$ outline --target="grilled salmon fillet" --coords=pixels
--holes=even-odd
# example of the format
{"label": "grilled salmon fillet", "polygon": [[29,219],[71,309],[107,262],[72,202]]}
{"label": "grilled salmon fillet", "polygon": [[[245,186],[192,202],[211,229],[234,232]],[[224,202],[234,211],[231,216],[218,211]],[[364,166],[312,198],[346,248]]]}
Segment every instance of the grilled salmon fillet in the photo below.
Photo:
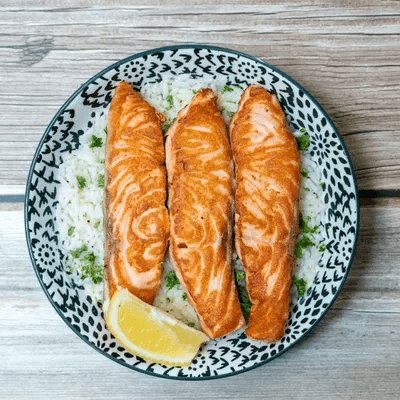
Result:
{"label": "grilled salmon fillet", "polygon": [[261,87],[252,85],[248,87],[243,94],[239,103],[237,112],[233,117],[229,126],[231,144],[236,171],[236,183],[235,246],[245,270],[247,289],[252,306],[246,335],[253,339],[275,342],[283,336],[289,312],[290,290],[292,279],[292,269],[295,263],[294,247],[299,223],[300,159],[297,141],[287,127],[285,115],[276,96]]}
{"label": "grilled salmon fillet", "polygon": [[232,242],[234,200],[233,191],[233,165],[226,126],[216,103],[217,97],[211,89],[204,89],[197,92],[190,104],[180,111],[175,122],[169,129],[166,144],[166,162],[168,174],[170,225],[171,229],[170,246],[170,258],[180,281],[187,294],[188,301],[196,309],[203,331],[211,338],[216,338],[234,331],[244,326],[245,322],[241,310],[233,275]]}
{"label": "grilled salmon fillet", "polygon": [[161,125],[164,118],[125,82],[121,82],[117,88],[111,102],[108,119],[108,130],[106,147],[105,204],[105,258],[104,281],[104,307],[107,308],[108,302],[117,290],[128,289],[131,293],[151,305],[160,285],[163,261],[169,235],[169,224],[166,206],[166,180],[165,153]]}

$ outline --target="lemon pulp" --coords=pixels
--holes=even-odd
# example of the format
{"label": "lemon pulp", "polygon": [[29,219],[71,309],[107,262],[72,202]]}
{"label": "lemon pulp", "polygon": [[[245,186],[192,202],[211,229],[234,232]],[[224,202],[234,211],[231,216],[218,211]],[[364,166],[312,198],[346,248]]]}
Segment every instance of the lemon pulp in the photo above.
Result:
{"label": "lemon pulp", "polygon": [[198,351],[200,344],[209,340],[205,334],[188,326],[157,308],[143,302],[127,290],[114,293],[106,317],[107,326],[116,338],[126,349],[148,361],[175,366],[185,366],[190,364]]}

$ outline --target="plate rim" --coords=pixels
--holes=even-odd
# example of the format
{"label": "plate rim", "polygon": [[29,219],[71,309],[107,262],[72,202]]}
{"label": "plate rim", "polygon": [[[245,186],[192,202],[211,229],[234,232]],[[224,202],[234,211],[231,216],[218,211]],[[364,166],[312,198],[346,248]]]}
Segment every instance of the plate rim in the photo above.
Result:
{"label": "plate rim", "polygon": [[[204,44],[185,44],[183,45],[173,45],[154,48],[134,54],[111,64],[90,78],[83,84],[63,103],[49,123],[38,144],[29,169],[24,197],[24,224],[26,241],[31,262],[37,278],[47,298],[60,317],[73,332],[88,345],[104,356],[123,366],[135,371],[156,377],[175,380],[198,381],[211,380],[225,378],[251,371],[268,363],[304,341],[309,335],[320,323],[327,314],[335,302],[347,280],[348,275],[353,263],[357,246],[360,223],[360,213],[359,194],[355,172],[352,160],[343,139],[332,120],[316,99],[300,84],[280,69],[259,58],[243,52],[222,47]],[[37,158],[43,146],[44,142],[52,127],[59,117],[76,97],[94,81],[111,70],[125,63],[144,56],[158,52],[173,51],[183,49],[193,49],[218,51],[232,54],[252,60],[265,66],[282,76],[308,96],[314,105],[325,118],[332,128],[338,139],[348,160],[354,184],[357,218],[356,223],[354,244],[347,268],[341,283],[327,308],[307,331],[297,340],[275,355],[252,366],[226,374],[194,377],[163,375],[138,368],[112,356],[91,342],[73,327],[52,299],[40,276],[33,254],[28,223],[28,204],[31,181]]]}

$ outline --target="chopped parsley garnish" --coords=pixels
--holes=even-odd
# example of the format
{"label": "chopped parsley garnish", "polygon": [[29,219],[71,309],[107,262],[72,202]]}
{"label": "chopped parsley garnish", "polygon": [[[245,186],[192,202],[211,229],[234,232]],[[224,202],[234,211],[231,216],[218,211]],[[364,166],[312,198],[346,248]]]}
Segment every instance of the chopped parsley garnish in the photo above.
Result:
{"label": "chopped parsley garnish", "polygon": [[[310,136],[307,134],[305,134],[296,138],[298,142],[299,148],[302,152],[303,151],[307,150],[310,144]],[[301,130],[300,131],[301,133]]]}
{"label": "chopped parsley garnish", "polygon": [[307,236],[304,235],[298,243],[296,243],[295,248],[295,255],[297,259],[300,259],[303,255],[303,250],[307,249],[309,247],[315,246],[315,243],[311,241],[311,239]]}
{"label": "chopped parsley garnish", "polygon": [[322,182],[319,184],[321,188],[324,188],[325,187],[325,183],[323,182]]}
{"label": "chopped parsley garnish", "polygon": [[98,284],[102,282],[103,278],[103,266],[96,264],[96,257],[93,252],[87,253],[88,247],[86,244],[81,247],[70,251],[70,255],[74,258],[80,260],[83,265],[81,269],[82,274],[81,277],[82,280],[88,277],[92,280],[94,284]]}
{"label": "chopped parsley garnish", "polygon": [[100,174],[98,175],[97,184],[99,188],[104,188],[105,185],[104,180],[104,175],[102,174]]}
{"label": "chopped parsley garnish", "polygon": [[184,300],[186,300],[187,296],[187,294],[185,293],[183,293],[182,298]]}
{"label": "chopped parsley garnish", "polygon": [[248,294],[246,288],[242,287],[243,286],[238,286],[239,290],[240,298],[240,303],[242,308],[243,314],[246,320],[247,320],[250,314],[251,304],[250,299],[249,301]]}
{"label": "chopped parsley garnish", "polygon": [[323,243],[319,248],[319,252],[323,252],[326,251],[327,248],[325,243]]}
{"label": "chopped parsley garnish", "polygon": [[176,272],[170,271],[166,276],[166,286],[168,290],[170,290],[174,287],[180,284],[179,280],[175,273]]}
{"label": "chopped parsley garnish", "polygon": [[177,118],[172,118],[174,119],[168,120],[168,122],[163,125],[162,130],[164,134],[169,128],[175,120]]}
{"label": "chopped parsley garnish", "polygon": [[87,245],[84,245],[80,248],[76,248],[78,249],[72,250],[70,251],[70,255],[74,258],[78,258],[80,257],[82,253],[86,252],[88,249]]}
{"label": "chopped parsley garnish", "polygon": [[189,327],[193,327],[196,325],[192,322],[191,322],[187,324]]}
{"label": "chopped parsley garnish", "polygon": [[174,102],[173,99],[172,95],[167,95],[166,100],[168,102],[169,106],[168,105],[167,110],[171,109],[173,105]]}
{"label": "chopped parsley garnish", "polygon": [[166,299],[169,303],[171,301],[169,297],[166,297]]}
{"label": "chopped parsley garnish", "polygon": [[103,143],[102,138],[97,137],[94,135],[92,135],[91,140],[91,144],[90,142],[89,148],[94,148],[99,147],[99,148],[103,146]]}
{"label": "chopped parsley garnish", "polygon": [[108,133],[108,128],[109,127],[105,126],[104,131],[107,135]]}
{"label": "chopped parsley garnish", "polygon": [[236,104],[236,102],[231,100],[226,100],[227,104],[228,103]]}
{"label": "chopped parsley garnish", "polygon": [[89,264],[93,264],[95,262],[96,258],[95,254],[92,252],[88,254],[83,257],[82,260],[91,263]]}
{"label": "chopped parsley garnish", "polygon": [[302,278],[298,278],[295,276],[293,276],[293,281],[297,288],[298,294],[300,296],[304,296],[307,284],[306,280],[305,280]]}
{"label": "chopped parsley garnish", "polygon": [[235,275],[236,281],[239,281],[237,282],[244,280],[245,276],[245,275],[244,271],[239,270],[235,270]]}
{"label": "chopped parsley garnish", "polygon": [[86,180],[85,178],[81,176],[77,176],[78,188],[80,189],[84,189],[82,188],[86,187]]}
{"label": "chopped parsley garnish", "polygon": [[68,236],[70,236],[74,233],[75,227],[71,226],[70,228],[69,226],[68,232]]}
{"label": "chopped parsley garnish", "polygon": [[165,133],[167,131],[171,124],[164,124],[162,128],[162,132]]}
{"label": "chopped parsley garnish", "polygon": [[299,131],[299,132],[303,134],[306,133],[306,129],[303,127],[304,128],[300,128]]}
{"label": "chopped parsley garnish", "polygon": [[94,224],[94,228],[97,229],[99,226],[100,225],[100,221],[98,221]]}
{"label": "chopped parsley garnish", "polygon": [[103,278],[103,267],[100,265],[96,265],[94,261],[93,262],[86,264],[82,267],[82,279],[84,279],[88,277],[90,277],[94,284],[98,284],[102,282]]}
{"label": "chopped parsley garnish", "polygon": [[310,188],[306,187],[304,187],[304,190],[308,192],[311,192]]}
{"label": "chopped parsley garnish", "polygon": [[306,220],[304,220],[302,214],[300,214],[300,228],[304,234],[308,234],[308,233],[312,234],[316,234],[318,232],[319,228],[318,224],[313,227],[310,227],[307,223],[307,221],[309,221],[312,219],[310,217],[306,217]]}
{"label": "chopped parsley garnish", "polygon": [[229,87],[231,86],[225,85],[222,90],[221,94],[224,94],[226,92],[232,92],[233,90],[233,88]]}
{"label": "chopped parsley garnish", "polygon": [[232,117],[233,116],[235,112],[229,111],[228,110],[228,115],[231,119]]}
{"label": "chopped parsley garnish", "polygon": [[309,177],[308,176],[308,171],[304,169],[305,170],[301,171],[301,175],[305,178]]}
{"label": "chopped parsley garnish", "polygon": [[196,94],[197,92],[197,90],[193,89],[192,90],[193,94]]}

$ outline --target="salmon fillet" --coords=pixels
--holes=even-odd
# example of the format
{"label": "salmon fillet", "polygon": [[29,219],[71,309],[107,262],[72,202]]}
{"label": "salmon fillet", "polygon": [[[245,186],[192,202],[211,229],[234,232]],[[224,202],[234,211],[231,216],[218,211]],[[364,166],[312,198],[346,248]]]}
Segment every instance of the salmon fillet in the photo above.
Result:
{"label": "salmon fillet", "polygon": [[245,324],[238,298],[233,275],[232,240],[234,200],[232,183],[233,177],[233,166],[226,126],[216,103],[217,96],[209,89],[203,89],[197,93],[189,105],[179,112],[176,120],[169,129],[166,144],[166,162],[168,174],[170,225],[171,229],[170,246],[170,258],[180,281],[187,294],[188,301],[196,309],[203,331],[211,338],[216,338],[241,328]]}
{"label": "salmon fillet", "polygon": [[168,213],[165,206],[166,198],[166,182],[165,153],[161,125],[164,118],[125,82],[121,82],[116,90],[110,106],[108,121],[108,130],[106,147],[105,204],[105,258],[104,281],[104,307],[107,308],[108,302],[115,292],[126,288],[134,295],[151,305],[160,285],[162,270],[162,264],[167,245],[169,233]]}
{"label": "salmon fillet", "polygon": [[292,278],[292,269],[295,263],[294,247],[299,223],[300,160],[297,142],[287,127],[285,115],[276,97],[260,86],[249,86],[242,95],[237,112],[233,117],[229,127],[231,144],[236,170],[236,183],[235,246],[246,273],[246,281],[249,298],[252,304],[246,335],[253,339],[275,342],[283,337],[288,316]]}

